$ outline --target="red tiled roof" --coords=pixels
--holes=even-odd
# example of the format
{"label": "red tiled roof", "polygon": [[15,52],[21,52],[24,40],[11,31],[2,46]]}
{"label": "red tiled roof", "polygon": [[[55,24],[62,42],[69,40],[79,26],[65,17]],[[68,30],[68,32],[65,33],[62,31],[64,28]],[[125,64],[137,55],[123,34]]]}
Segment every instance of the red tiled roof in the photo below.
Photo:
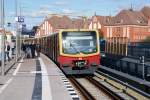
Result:
{"label": "red tiled roof", "polygon": [[84,28],[84,23],[88,28],[89,20],[90,19],[88,19],[84,21],[84,20],[80,18],[81,19],[74,18],[72,19],[66,16],[61,16],[63,17],[57,16],[53,16],[51,17],[48,19],[47,19],[52,26],[56,29],[73,29],[80,28]]}
{"label": "red tiled roof", "polygon": [[109,25],[111,21],[110,21],[112,17],[110,16],[98,16],[96,15],[97,18],[100,23],[100,24],[105,25]]}
{"label": "red tiled roof", "polygon": [[83,20],[81,19],[72,19],[72,26],[73,24],[72,28],[82,28],[83,26]]}
{"label": "red tiled roof", "polygon": [[150,7],[146,6],[145,7],[141,9],[141,12],[148,18],[150,18]]}
{"label": "red tiled roof", "polygon": [[52,17],[48,19],[49,23],[56,29],[64,29],[73,28],[74,26],[72,21],[69,17],[65,16],[60,17],[58,16],[52,16]]}
{"label": "red tiled roof", "polygon": [[147,25],[148,21],[147,19],[142,12],[138,11],[126,10],[122,10],[121,12],[116,15],[116,16],[111,18],[110,26],[111,25],[139,25],[143,26]]}
{"label": "red tiled roof", "polygon": [[70,18],[69,18],[66,16],[61,17],[57,16],[53,16],[47,20],[49,21],[49,22],[54,28],[59,29],[69,28],[70,26],[68,25],[72,23],[71,22]]}

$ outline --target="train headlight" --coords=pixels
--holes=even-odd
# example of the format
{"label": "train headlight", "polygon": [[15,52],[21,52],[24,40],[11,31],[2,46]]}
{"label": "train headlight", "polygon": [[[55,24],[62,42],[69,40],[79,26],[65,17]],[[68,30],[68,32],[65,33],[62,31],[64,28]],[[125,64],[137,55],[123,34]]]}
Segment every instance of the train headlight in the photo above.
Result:
{"label": "train headlight", "polygon": [[75,65],[78,66],[78,62],[76,62]]}
{"label": "train headlight", "polygon": [[77,58],[80,60],[82,60],[82,57]]}
{"label": "train headlight", "polygon": [[85,61],[84,64],[87,65],[87,61]]}

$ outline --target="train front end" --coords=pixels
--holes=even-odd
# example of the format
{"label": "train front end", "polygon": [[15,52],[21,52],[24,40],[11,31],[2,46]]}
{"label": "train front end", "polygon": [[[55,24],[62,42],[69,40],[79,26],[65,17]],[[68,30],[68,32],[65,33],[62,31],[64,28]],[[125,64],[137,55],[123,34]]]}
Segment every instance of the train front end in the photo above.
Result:
{"label": "train front end", "polygon": [[60,61],[58,61],[62,70],[68,75],[86,74],[93,74],[94,72],[97,68],[100,63],[100,58],[99,41],[99,35],[97,31],[93,30],[64,30],[59,33],[59,35],[60,55],[58,59]]}

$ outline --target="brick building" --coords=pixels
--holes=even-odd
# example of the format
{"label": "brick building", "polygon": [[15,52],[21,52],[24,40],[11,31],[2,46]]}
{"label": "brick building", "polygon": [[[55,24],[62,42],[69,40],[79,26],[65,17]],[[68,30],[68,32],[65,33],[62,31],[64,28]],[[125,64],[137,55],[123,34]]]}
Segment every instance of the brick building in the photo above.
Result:
{"label": "brick building", "polygon": [[126,37],[128,38],[130,42],[137,42],[141,41],[147,37],[148,36],[150,36],[150,9],[149,7],[145,7],[140,11],[133,11],[132,9],[128,10],[124,10],[120,11],[117,15],[112,17],[106,16],[94,16],[93,15],[92,20],[89,26],[89,29],[93,29],[94,28],[99,30],[102,35],[103,35],[105,39],[111,37]]}
{"label": "brick building", "polygon": [[95,13],[95,16],[93,16],[89,25],[89,29],[97,29],[102,37],[106,37],[105,30],[106,30],[105,26],[108,25],[109,25],[111,17],[109,16],[97,16]]}
{"label": "brick building", "polygon": [[45,35],[52,34],[59,31],[61,29],[73,29],[78,28],[80,29],[84,27],[83,21],[84,23],[83,19],[72,19],[66,16],[53,16],[51,17],[44,20],[44,21],[39,27],[37,31],[36,36],[41,36]]}

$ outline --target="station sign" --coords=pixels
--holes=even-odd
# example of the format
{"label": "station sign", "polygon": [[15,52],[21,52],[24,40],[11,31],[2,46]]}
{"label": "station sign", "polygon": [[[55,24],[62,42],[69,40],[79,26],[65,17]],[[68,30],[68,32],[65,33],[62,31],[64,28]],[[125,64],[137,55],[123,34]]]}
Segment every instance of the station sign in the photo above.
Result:
{"label": "station sign", "polygon": [[19,16],[15,18],[16,22],[23,23],[24,21],[24,16]]}

